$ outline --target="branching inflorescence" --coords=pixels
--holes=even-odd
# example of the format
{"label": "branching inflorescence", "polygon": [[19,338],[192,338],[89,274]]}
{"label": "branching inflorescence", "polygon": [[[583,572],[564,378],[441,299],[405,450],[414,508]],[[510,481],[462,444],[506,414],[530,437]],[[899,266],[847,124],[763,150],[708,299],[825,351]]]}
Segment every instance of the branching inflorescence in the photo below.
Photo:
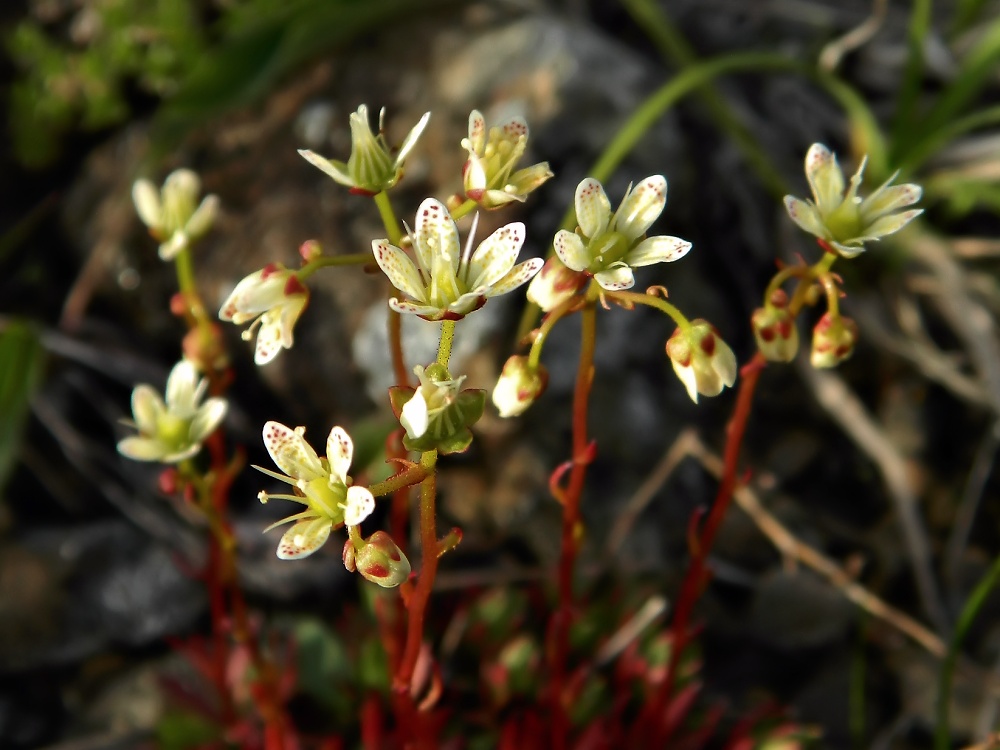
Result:
{"label": "branching inflorescence", "polygon": [[[631,185],[614,211],[600,181],[587,176],[575,190],[576,229],[556,232],[549,258],[517,259],[530,232],[520,221],[505,224],[476,245],[476,215],[463,247],[457,222],[477,208],[496,211],[524,201],[553,175],[546,162],[520,167],[530,135],[524,119],[514,118],[489,128],[479,111],[471,112],[460,190],[443,202],[429,196],[417,207],[413,229],[398,222],[388,194],[405,176],[405,162],[427,125],[430,113],[424,114],[395,151],[386,139],[381,112],[377,134],[371,130],[365,105],[349,116],[353,150],[345,163],[302,150],[302,156],[355,194],[373,197],[387,236],[372,240],[370,251],[326,255],[317,242],[304,243],[299,270],[273,263],[244,277],[224,302],[217,318],[238,325],[250,324],[242,337],[256,339],[254,362],[264,366],[294,344],[293,330],[309,301],[308,278],[323,268],[376,263],[399,294],[389,299],[390,331],[398,381],[388,394],[397,421],[398,471],[386,480],[367,486],[351,479],[354,444],[344,427],[332,427],[322,457],[305,439],[304,430],[269,420],[263,427],[264,444],[279,471],[254,467],[290,488],[281,494],[261,490],[259,500],[284,499],[304,507],[268,529],[291,522],[278,544],[277,557],[290,561],[316,553],[341,526],[348,530],[342,555],[345,567],[384,588],[399,588],[398,613],[406,624],[390,645],[398,723],[416,737],[422,730],[414,718],[416,683],[435,670],[424,643],[425,616],[440,556],[458,544],[460,532],[437,536],[436,479],[438,455],[465,451],[475,438],[473,428],[485,410],[486,392],[462,387],[466,376],[451,370],[451,349],[456,326],[496,296],[511,293],[530,281],[526,297],[546,314],[525,342],[529,350],[509,356],[491,398],[501,417],[521,416],[545,391],[548,376],[540,360],[546,342],[560,322],[579,313],[583,326],[572,418],[573,442],[569,460],[554,472],[549,485],[563,515],[557,602],[550,621],[546,663],[554,747],[564,747],[569,730],[567,711],[574,688],[569,677],[569,629],[575,615],[573,579],[581,534],[580,502],[587,469],[596,449],[587,432],[588,401],[594,374],[595,318],[601,308],[647,306],[668,315],[677,326],[664,348],[690,399],[717,395],[737,381],[737,359],[716,328],[704,319],[689,320],[668,300],[664,286],[632,291],[644,267],[682,259],[692,244],[674,236],[649,234],[666,206],[667,180],[657,173]],[[239,461],[227,458],[217,431],[227,411],[222,393],[228,378],[220,341],[193,284],[190,255],[193,242],[208,231],[219,202],[211,195],[196,206],[201,183],[193,173],[182,170],[171,175],[159,193],[146,180],[135,183],[135,207],[160,244],[160,257],[177,262],[182,312],[199,342],[171,372],[165,401],[150,386],[139,386],[132,397],[137,436],[124,438],[118,448],[128,458],[174,464],[184,492],[200,496],[218,555],[217,585],[236,598],[232,544],[224,514],[226,490]],[[864,162],[847,186],[832,152],[815,143],[805,160],[813,200],[785,197],[789,217],[818,240],[825,253],[815,264],[781,267],[765,292],[763,306],[752,314],[758,364],[792,361],[798,350],[797,314],[824,298],[828,308],[813,330],[812,365],[830,368],[851,355],[858,327],[839,313],[840,279],[830,270],[836,258],[857,256],[867,243],[898,230],[920,213],[919,208],[899,211],[920,199],[919,186],[884,184],[866,199],[859,198]],[[703,531],[680,597],[672,630],[675,648],[658,692],[663,716],[688,634],[688,617],[702,587],[707,552],[734,482],[741,428],[727,452],[729,478]],[[360,531],[382,498],[399,498],[418,486],[419,564],[414,572],[402,548],[407,540],[378,529],[365,538]],[[397,316],[411,313],[440,328],[436,360],[412,366],[417,384],[407,383]],[[260,702],[271,727],[286,726],[266,657],[257,653],[257,667],[265,688]],[[757,370],[742,394],[734,423],[745,424]],[[665,737],[655,710],[641,714],[653,728],[648,736]],[[212,448],[210,469],[196,462],[204,444]],[[794,278],[797,286],[789,293],[782,287]],[[397,521],[392,534],[406,534]]]}

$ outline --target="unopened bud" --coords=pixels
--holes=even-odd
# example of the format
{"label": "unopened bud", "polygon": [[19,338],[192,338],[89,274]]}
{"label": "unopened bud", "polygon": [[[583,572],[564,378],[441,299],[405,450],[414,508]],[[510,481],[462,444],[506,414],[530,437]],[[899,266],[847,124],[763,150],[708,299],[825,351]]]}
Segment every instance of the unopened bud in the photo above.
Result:
{"label": "unopened bud", "polygon": [[532,280],[528,287],[526,295],[529,300],[546,312],[550,312],[579,292],[587,282],[587,277],[582,273],[573,270],[565,266],[557,257],[553,256],[546,261],[541,270]]}
{"label": "unopened bud", "polygon": [[697,404],[699,394],[709,396],[718,395],[724,387],[733,386],[737,373],[737,362],[734,354],[721,338],[714,326],[701,318],[692,322],[685,332],[679,327],[667,342],[666,350],[676,374],[686,389],[690,398]]}
{"label": "unopened bud", "polygon": [[299,253],[305,263],[309,263],[323,255],[322,247],[318,241],[314,240],[307,240],[300,245],[299,249]]}
{"label": "unopened bud", "polygon": [[493,391],[492,399],[501,417],[506,418],[517,416],[523,413],[545,389],[548,381],[548,373],[543,366],[531,367],[528,356],[516,355],[510,357],[505,364],[500,377]]}
{"label": "unopened bud", "polygon": [[411,568],[406,557],[387,533],[380,530],[372,534],[359,549],[355,548],[350,554],[345,547],[344,558],[345,565],[350,570],[352,564],[360,574],[368,580],[385,588],[394,588],[408,579]]}
{"label": "unopened bud", "polygon": [[753,331],[759,351],[768,361],[783,362],[788,362],[795,358],[799,344],[799,338],[794,319],[785,307],[776,307],[769,304],[762,308],[758,308],[754,313],[751,320]]}
{"label": "unopened bud", "polygon": [[858,326],[852,319],[838,315],[834,316],[828,311],[820,319],[814,328],[812,341],[811,362],[812,366],[818,368],[833,368],[852,355],[858,336]]}

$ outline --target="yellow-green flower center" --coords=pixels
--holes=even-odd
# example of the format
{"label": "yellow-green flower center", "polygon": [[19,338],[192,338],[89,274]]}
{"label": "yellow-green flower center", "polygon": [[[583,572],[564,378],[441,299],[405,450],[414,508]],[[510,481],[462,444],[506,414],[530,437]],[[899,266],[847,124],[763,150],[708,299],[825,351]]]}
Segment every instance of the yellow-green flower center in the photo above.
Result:
{"label": "yellow-green flower center", "polygon": [[343,518],[343,505],[346,499],[347,488],[338,482],[331,484],[328,476],[320,476],[308,482],[303,489],[305,495],[311,508],[318,513],[331,518],[336,522],[340,522]]}
{"label": "yellow-green flower center", "polygon": [[165,411],[158,418],[156,424],[156,438],[162,443],[173,450],[179,450],[187,446],[189,442],[190,420]]}
{"label": "yellow-green flower center", "polygon": [[614,263],[623,259],[631,248],[631,243],[627,237],[615,230],[598,235],[591,239],[588,247],[592,261],[587,268],[590,273],[597,273],[607,269]]}
{"label": "yellow-green flower center", "polygon": [[824,217],[824,222],[836,241],[843,242],[859,237],[863,234],[862,220],[860,210],[860,201],[847,198],[836,208]]}

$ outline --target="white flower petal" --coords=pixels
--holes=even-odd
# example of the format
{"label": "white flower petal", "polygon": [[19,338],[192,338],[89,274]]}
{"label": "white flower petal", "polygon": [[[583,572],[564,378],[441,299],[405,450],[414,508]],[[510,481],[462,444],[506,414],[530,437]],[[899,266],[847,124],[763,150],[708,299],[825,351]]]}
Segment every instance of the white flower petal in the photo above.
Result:
{"label": "white flower petal", "polygon": [[362,523],[373,511],[375,507],[375,500],[371,492],[365,487],[351,486],[347,491],[344,513],[344,523],[349,526],[356,526]]}
{"label": "white flower petal", "polygon": [[463,146],[472,154],[482,155],[484,151],[486,143],[487,130],[485,120],[482,114],[477,110],[473,110],[470,114],[468,132],[468,143],[463,143]]}
{"label": "white flower petal", "polygon": [[860,208],[862,216],[869,221],[876,219],[885,214],[917,202],[922,196],[922,187],[915,184],[904,184],[890,187],[889,184],[893,178],[890,179],[864,200]]}
{"label": "white flower petal", "polygon": [[343,484],[347,484],[347,477],[353,454],[353,442],[345,430],[338,426],[334,426],[328,437],[326,447],[331,476]]}
{"label": "white flower petal", "polygon": [[418,270],[404,251],[385,240],[374,240],[372,244],[373,252],[377,263],[395,287],[412,298],[422,302],[426,300],[426,292]]}
{"label": "white flower petal", "polygon": [[400,422],[409,437],[413,439],[419,438],[425,434],[429,425],[429,415],[427,403],[421,388],[417,388],[412,398],[405,403],[401,410]]}
{"label": "white flower petal", "polygon": [[414,146],[421,135],[427,124],[432,113],[428,111],[421,118],[418,122],[409,132],[400,146],[396,156],[395,162],[398,167],[406,158]]}
{"label": "white flower petal", "polygon": [[861,238],[862,240],[875,239],[894,233],[899,230],[917,216],[923,213],[923,209],[914,209],[907,211],[883,216],[872,223],[865,228],[865,237]]}
{"label": "white flower petal", "polygon": [[163,444],[157,440],[140,436],[129,436],[120,441],[117,445],[117,450],[123,455],[133,460],[146,461],[159,461],[167,454],[167,450]]}
{"label": "white flower petal", "polygon": [[189,245],[189,238],[187,233],[182,230],[176,230],[167,241],[160,244],[158,250],[158,254],[161,260],[166,261],[171,261],[175,259],[177,255]]}
{"label": "white flower petal", "polygon": [[396,312],[403,314],[414,314],[431,320],[435,320],[441,317],[443,312],[441,308],[432,305],[418,304],[408,301],[395,298],[391,298],[388,303],[390,308]]}
{"label": "white flower petal", "polygon": [[265,316],[257,330],[254,359],[255,365],[262,366],[268,364],[279,354],[282,348],[282,328],[280,324],[280,319],[273,316]]}
{"label": "white flower petal", "polygon": [[501,279],[486,291],[486,297],[493,297],[508,293],[530,280],[540,271],[545,261],[541,258],[533,258],[523,262],[512,269]]}
{"label": "white flower petal", "polygon": [[465,173],[463,179],[463,185],[469,198],[478,201],[482,199],[487,185],[487,177],[484,165],[480,157],[475,154],[470,154],[465,167]]}
{"label": "white flower petal", "polygon": [[498,229],[482,242],[473,254],[469,264],[467,280],[469,288],[477,288],[483,286],[491,286],[509,273],[513,267],[525,238],[525,225],[520,222],[514,222]]}
{"label": "white flower petal", "polygon": [[851,240],[851,245],[839,243],[835,241],[829,240],[829,244],[837,253],[843,257],[848,258],[856,257],[866,250],[861,240]]}
{"label": "white flower petal", "polygon": [[835,155],[822,144],[816,143],[810,147],[805,159],[805,171],[817,205],[822,212],[829,211],[837,207],[843,199],[845,185],[843,173],[837,162]]}
{"label": "white flower petal", "polygon": [[611,216],[611,205],[600,182],[592,178],[587,178],[579,183],[575,195],[575,207],[578,223],[584,235],[588,238],[592,238],[607,229]]}
{"label": "white flower petal", "polygon": [[553,244],[555,252],[564,265],[572,270],[577,272],[586,270],[591,260],[582,239],[577,234],[561,229],[554,237]]}
{"label": "white flower petal", "polygon": [[200,443],[214,431],[222,421],[227,413],[228,405],[226,399],[219,397],[214,397],[209,399],[200,407],[192,420],[189,430],[189,440],[196,443]]}
{"label": "white flower petal", "polygon": [[807,202],[789,195],[784,198],[786,210],[792,220],[803,230],[820,238],[831,239],[830,234],[816,207]]}
{"label": "white flower petal", "polygon": [[218,214],[219,208],[219,197],[213,194],[205,197],[190,218],[186,224],[185,229],[189,236],[195,238],[202,236],[211,228]]}
{"label": "white flower petal", "polygon": [[317,154],[310,150],[298,150],[298,153],[310,163],[320,169],[340,184],[349,187],[353,187],[354,183],[347,169],[347,165],[342,162],[327,159]]}
{"label": "white flower petal", "polygon": [[631,268],[627,265],[623,263],[618,263],[605,270],[599,272],[594,275],[595,279],[602,288],[609,291],[617,291],[631,288],[634,284],[634,276]]}
{"label": "white flower petal", "polygon": [[173,368],[167,380],[165,398],[168,411],[190,414],[196,409],[196,403],[199,398],[200,378],[196,367],[189,360],[181,360]]}
{"label": "white flower petal", "polygon": [[676,360],[671,359],[675,373],[685,388],[689,397],[694,403],[698,404],[698,399],[697,378],[694,369],[691,365],[683,366],[679,364]]}
{"label": "white flower petal", "polygon": [[278,558],[287,560],[304,558],[312,554],[322,546],[328,539],[332,528],[332,522],[330,518],[321,517],[308,520],[302,520],[286,531],[280,541],[276,553]]}
{"label": "white flower petal", "polygon": [[131,402],[133,417],[138,430],[145,434],[155,434],[159,418],[165,412],[165,405],[161,396],[151,386],[143,384],[138,386],[133,390]]}
{"label": "white flower petal", "polygon": [[140,179],[133,184],[132,196],[137,213],[144,224],[153,230],[161,226],[163,218],[159,191],[150,180]]}
{"label": "white flower petal", "polygon": [[414,244],[418,259],[423,269],[434,275],[436,269],[440,269],[444,260],[446,266],[450,267],[452,278],[457,274],[461,250],[457,226],[445,206],[435,199],[429,198],[422,202],[417,212]]}
{"label": "white flower petal", "polygon": [[263,429],[263,439],[267,450],[275,464],[288,476],[298,480],[310,481],[326,474],[321,462],[315,451],[304,439],[304,428],[293,429],[273,421],[267,421]]}
{"label": "white flower petal", "polygon": [[634,241],[644,234],[661,214],[666,204],[667,188],[666,179],[661,175],[654,175],[647,178],[627,193],[613,219],[613,226],[630,240]]}
{"label": "white flower petal", "polygon": [[691,243],[676,237],[659,235],[647,238],[641,242],[627,254],[623,260],[628,265],[634,268],[646,266],[662,262],[673,262],[685,256],[691,248]]}

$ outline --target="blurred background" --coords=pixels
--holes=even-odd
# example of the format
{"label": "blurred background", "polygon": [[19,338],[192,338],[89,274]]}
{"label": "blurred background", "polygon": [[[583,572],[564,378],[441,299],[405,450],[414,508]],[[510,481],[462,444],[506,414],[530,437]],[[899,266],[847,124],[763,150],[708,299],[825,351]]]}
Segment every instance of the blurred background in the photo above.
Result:
{"label": "blurred background", "polygon": [[[176,697],[198,695],[197,678],[177,647],[207,632],[207,596],[195,576],[206,550],[196,513],[158,492],[158,468],[127,461],[116,452],[134,383],[162,386],[179,353],[183,326],[168,310],[176,279],[133,210],[130,186],[141,176],[159,183],[173,168],[193,168],[221,201],[221,217],[195,251],[199,286],[209,307],[218,307],[239,279],[274,260],[294,267],[300,243],[315,238],[328,253],[360,253],[385,232],[370,200],[350,194],[297,155],[298,148],[345,160],[351,149],[347,118],[361,104],[386,109],[389,140],[397,144],[425,110],[433,115],[392,198],[399,217],[410,222],[421,199],[459,191],[469,111],[479,108],[491,123],[519,113],[531,124],[528,162],[547,160],[556,175],[523,205],[481,216],[480,237],[514,219],[528,225],[524,257],[544,255],[578,184],[631,113],[654,91],[704,60],[761,52],[786,58],[789,66],[738,65],[663,113],[604,185],[614,204],[631,183],[660,172],[670,181],[667,208],[653,229],[694,242],[685,260],[640,271],[638,285],[664,284],[685,314],[711,320],[744,363],[755,351],[748,321],[776,265],[820,252],[783,213],[782,194],[809,196],[801,161],[813,141],[829,145],[850,173],[867,150],[874,186],[896,169],[926,187],[922,223],[839,266],[862,337],[853,358],[835,371],[815,374],[804,361],[766,369],[743,450],[757,496],[797,539],[836,562],[847,576],[947,641],[970,594],[997,556],[1000,506],[994,465],[1000,409],[1000,343],[997,338],[1000,186],[1000,26],[997,3],[834,0],[515,1],[381,0],[8,0],[0,6],[0,79],[6,132],[0,146],[0,747],[12,748],[195,747],[201,742]],[[846,600],[843,589],[776,549],[749,515],[733,507],[712,556],[715,577],[699,609],[704,693],[738,717],[770,704],[823,734],[818,747],[931,748],[940,657]],[[696,456],[664,471],[663,457],[682,435],[697,434],[708,452],[720,450],[735,394],[690,403],[662,349],[674,326],[646,309],[600,314],[591,430],[599,445],[583,504],[587,528],[580,578],[609,623],[653,592],[671,599],[684,572],[688,519],[713,498],[717,480]],[[550,582],[559,547],[559,509],[545,487],[550,471],[568,457],[570,404],[579,336],[573,320],[560,325],[545,350],[550,388],[523,419],[504,421],[488,407],[471,450],[441,464],[441,524],[462,526],[465,541],[441,562],[436,633],[446,633],[460,604],[490,591],[513,597]],[[304,426],[315,443],[336,423],[355,434],[360,465],[377,475],[390,425],[383,279],[333,268],[317,275],[292,349],[261,369],[233,326],[225,331],[235,378],[226,428],[253,464],[270,465],[259,436],[264,420]],[[256,503],[265,478],[246,470],[231,495],[242,581],[257,621],[301,668],[289,702],[299,728],[357,743],[355,698],[385,686],[377,649],[354,653],[350,613],[371,606],[332,545],[308,560],[285,564],[273,556],[278,536],[260,533],[285,510]],[[1000,597],[988,594],[964,642],[952,697],[953,741],[979,742],[996,727],[1000,680]],[[524,296],[492,301],[460,327],[455,364],[471,387],[491,388],[515,342]],[[407,320],[410,365],[433,359],[435,328]],[[484,655],[447,642],[442,659],[456,676]],[[477,692],[456,678],[457,706]]]}

